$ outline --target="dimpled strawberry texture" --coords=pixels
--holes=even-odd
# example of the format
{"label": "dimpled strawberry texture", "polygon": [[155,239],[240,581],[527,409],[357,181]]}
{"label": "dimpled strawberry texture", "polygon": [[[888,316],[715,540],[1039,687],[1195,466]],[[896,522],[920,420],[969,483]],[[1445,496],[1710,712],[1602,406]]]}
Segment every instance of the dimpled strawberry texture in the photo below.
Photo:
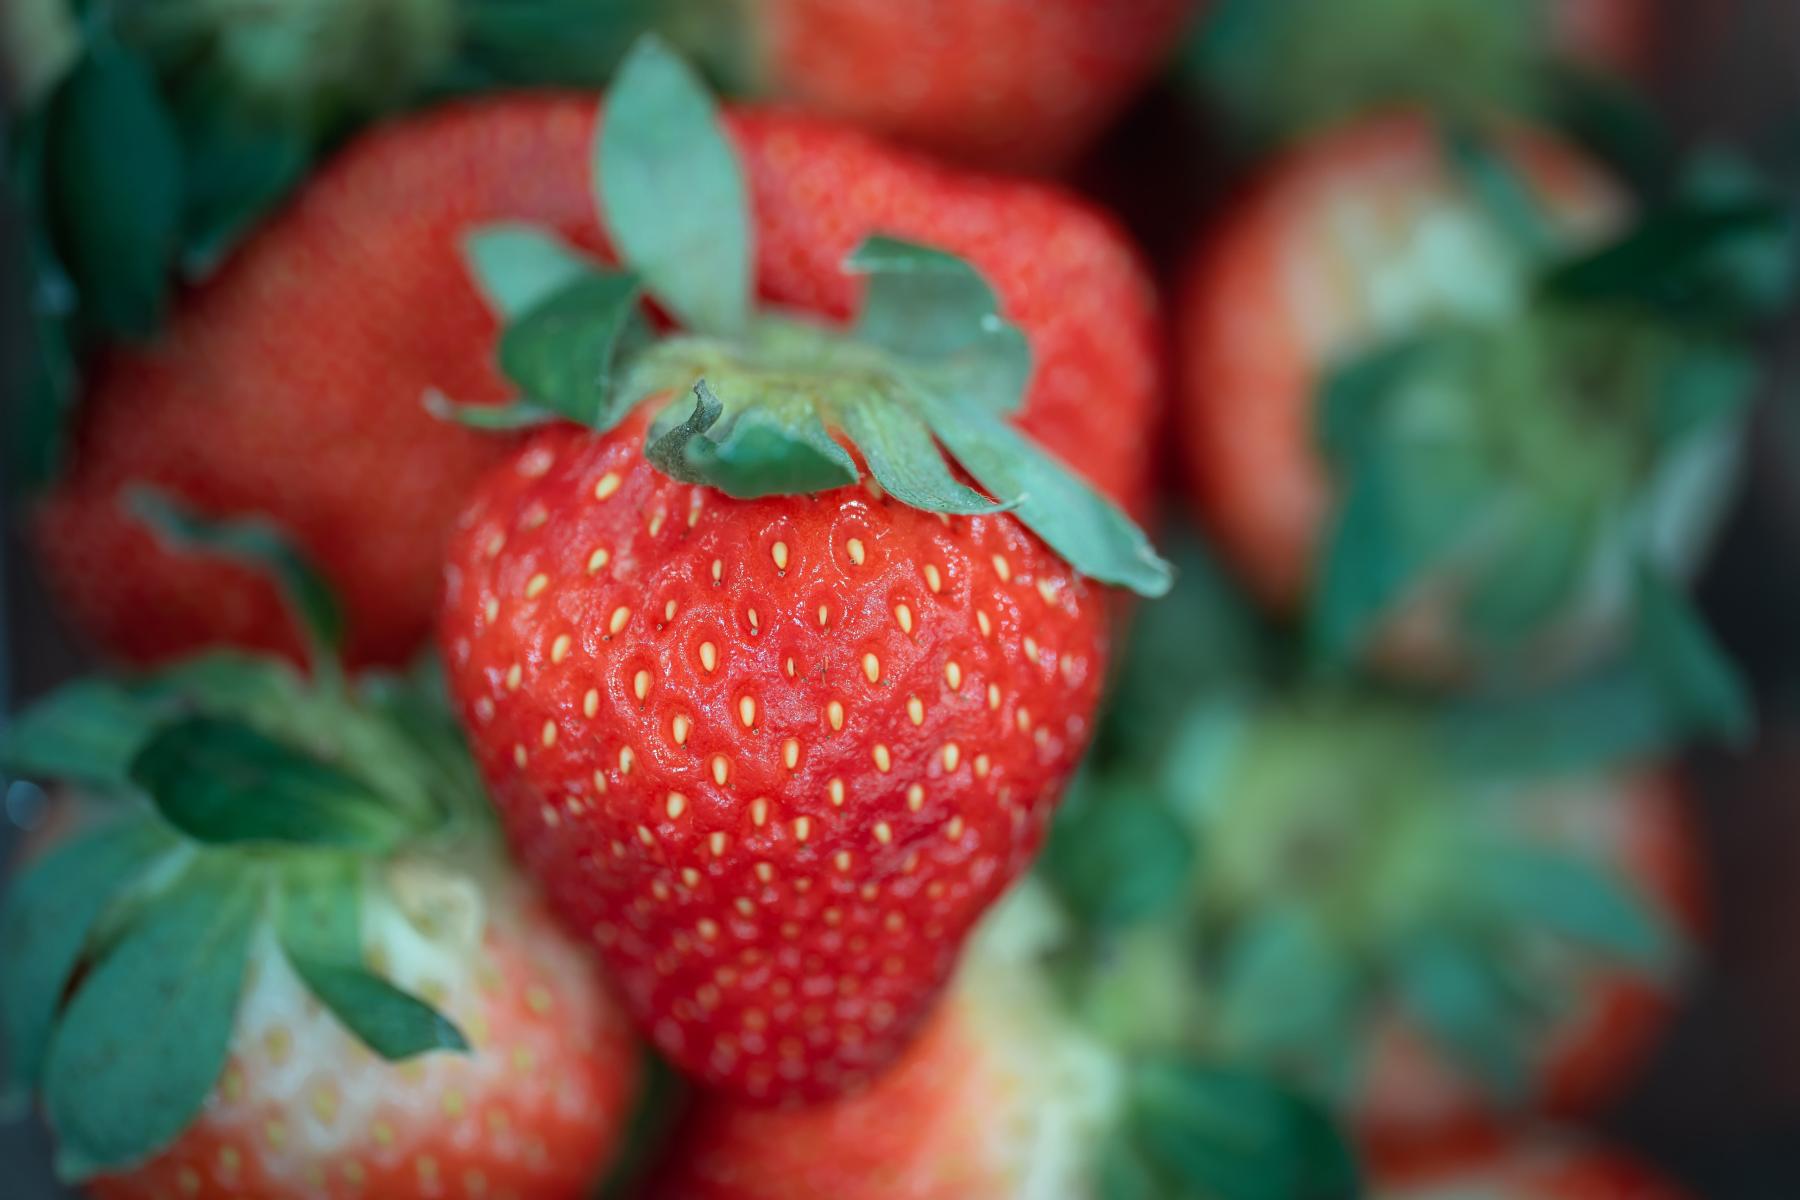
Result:
{"label": "dimpled strawberry texture", "polygon": [[[416,651],[431,623],[445,537],[472,484],[512,443],[433,420],[419,402],[429,387],[461,402],[497,402],[510,394],[492,361],[497,325],[471,283],[457,245],[468,229],[499,219],[533,220],[604,253],[588,179],[597,99],[562,95],[488,99],[393,123],[362,137],[322,171],[208,283],[184,297],[171,324],[150,347],[114,352],[95,364],[69,473],[37,512],[33,538],[46,574],[72,624],[117,657],[146,663],[217,643],[263,647],[298,657],[302,648],[275,590],[254,572],[217,560],[167,552],[118,509],[123,487],[152,482],[208,513],[265,513],[281,523],[322,568],[348,607],[350,658],[357,663],[402,661]],[[1031,340],[1037,366],[1021,426],[1140,517],[1147,506],[1146,446],[1160,389],[1152,289],[1123,235],[1091,209],[1051,189],[950,172],[853,132],[805,118],[745,113],[731,123],[751,177],[758,220],[758,280],[764,298],[840,317],[852,310],[859,285],[839,270],[844,255],[873,231],[924,240],[968,257],[986,273]]]}
{"label": "dimpled strawberry texture", "polygon": [[1065,163],[1089,143],[1160,66],[1198,5],[1194,0],[762,0],[754,7],[761,27],[767,80],[773,91],[811,109],[852,120],[926,148],[986,167],[1048,171]]}
{"label": "dimpled strawberry texture", "polygon": [[[1191,497],[1243,578],[1266,603],[1289,612],[1301,604],[1333,497],[1312,425],[1316,392],[1330,366],[1442,317],[1488,308],[1502,266],[1469,229],[1478,210],[1445,165],[1435,124],[1420,114],[1396,113],[1354,122],[1304,145],[1273,166],[1228,215],[1187,269],[1179,315],[1182,443]],[[1510,129],[1500,141],[1571,244],[1591,240],[1619,224],[1625,207],[1614,185],[1569,147],[1524,129]]]}
{"label": "dimpled strawberry texture", "polygon": [[371,937],[374,962],[396,984],[435,1003],[461,1029],[473,1047],[471,1054],[431,1053],[397,1065],[382,1061],[358,1042],[304,990],[271,936],[256,942],[225,1071],[199,1117],[170,1148],[143,1167],[87,1185],[97,1200],[161,1200],[169,1197],[360,1200],[461,1196],[519,1200],[575,1200],[588,1195],[620,1146],[635,1101],[640,1065],[636,1037],[590,961],[539,906],[505,898],[476,954],[449,953],[389,918],[386,937]]}
{"label": "dimpled strawberry texture", "polygon": [[1107,599],[1010,516],[939,518],[860,486],[809,496],[740,501],[660,475],[642,460],[643,413],[605,437],[562,428],[541,435],[481,488],[451,549],[443,640],[452,689],[515,847],[575,927],[595,939],[632,1012],[662,1050],[689,1073],[757,1100],[814,1099],[855,1087],[894,1056],[924,1017],[974,920],[1027,865],[1089,736],[1103,668]]}

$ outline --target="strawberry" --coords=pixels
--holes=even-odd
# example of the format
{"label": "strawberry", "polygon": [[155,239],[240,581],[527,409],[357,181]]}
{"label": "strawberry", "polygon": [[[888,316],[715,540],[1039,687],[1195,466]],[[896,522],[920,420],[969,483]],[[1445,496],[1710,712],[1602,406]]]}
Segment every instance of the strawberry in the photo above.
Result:
{"label": "strawberry", "polygon": [[281,661],[221,652],[135,680],[76,682],[19,716],[0,744],[7,773],[63,781],[95,799],[96,818],[48,852],[16,882],[0,922],[7,963],[4,1031],[18,1080],[36,1088],[59,1143],[59,1170],[106,1200],[168,1196],[423,1197],[457,1193],[574,1198],[587,1195],[620,1143],[641,1067],[635,1037],[591,962],[500,855],[465,748],[427,686],[380,676],[349,684],[335,665],[335,613],[315,575],[263,525],[210,524],[158,500],[138,507],[182,544],[268,562],[286,578],[319,655],[308,678]]}
{"label": "strawberry", "polygon": [[1650,70],[1658,16],[1650,0],[1534,0],[1498,6],[1478,0],[1374,0],[1350,10],[1325,0],[1222,0],[1209,12],[1185,63],[1193,82],[1225,111],[1238,135],[1258,144],[1290,140],[1382,107],[1410,102],[1470,116],[1506,110],[1543,117],[1577,116],[1578,87],[1618,89],[1620,81],[1642,81]]}
{"label": "strawberry", "polygon": [[1687,1194],[1626,1155],[1565,1139],[1540,1137],[1504,1139],[1484,1147],[1455,1148],[1431,1164],[1399,1172],[1378,1174],[1373,1193],[1379,1200],[1448,1200],[1475,1195],[1501,1200],[1680,1200]]}
{"label": "strawberry", "polygon": [[[1726,499],[1752,370],[1718,328],[1733,304],[1702,285],[1723,238],[1743,236],[1757,213],[1695,206],[1656,216],[1622,235],[1627,204],[1614,185],[1570,148],[1523,128],[1440,131],[1419,115],[1385,115],[1323,135],[1271,169],[1223,223],[1188,271],[1181,317],[1186,458],[1193,501],[1248,585],[1278,612],[1305,612],[1316,647],[1330,660],[1360,659],[1414,680],[1540,682],[1565,676],[1621,644],[1625,631],[1680,603],[1675,587],[1703,551]],[[1655,414],[1679,410],[1692,416],[1666,424]],[[1693,313],[1703,292],[1711,318]]]}
{"label": "strawberry", "polygon": [[[1133,316],[1069,330],[1061,288],[1042,290],[1070,265],[1122,260],[1083,216],[1042,191],[953,178],[811,122],[744,119],[748,181],[703,92],[661,46],[648,42],[624,67],[597,140],[596,191],[632,276],[607,271],[534,232],[505,226],[474,239],[470,256],[485,289],[512,318],[499,351],[525,398],[506,413],[461,413],[486,423],[577,417],[536,437],[478,488],[450,549],[442,633],[453,692],[516,850],[575,927],[594,936],[635,1017],[679,1068],[756,1099],[825,1097],[867,1080],[920,1028],[976,918],[1029,861],[1091,728],[1106,647],[1105,593],[1082,575],[1160,592],[1167,570],[1121,512],[1000,417],[1025,397],[1021,425],[1107,481],[1137,472],[1142,436],[1101,432],[1100,374],[1083,373],[1079,398],[1033,360],[1067,335],[1090,347],[1136,337]],[[855,326],[831,320],[855,292],[841,265],[845,244],[893,228],[969,246],[1004,296],[949,253],[880,237],[864,241],[847,265],[867,278]],[[637,306],[638,278],[681,326],[659,341]],[[799,306],[779,315],[750,307],[753,263],[757,289]],[[933,438],[953,451],[963,475],[952,474]],[[1095,360],[1064,349],[1065,365]]]}
{"label": "strawberry", "polygon": [[1046,171],[1065,164],[1087,145],[1159,65],[1197,5],[1193,0],[900,0],[759,0],[745,7],[758,60],[751,68],[764,90],[813,110],[848,119],[914,144],[983,166]]}

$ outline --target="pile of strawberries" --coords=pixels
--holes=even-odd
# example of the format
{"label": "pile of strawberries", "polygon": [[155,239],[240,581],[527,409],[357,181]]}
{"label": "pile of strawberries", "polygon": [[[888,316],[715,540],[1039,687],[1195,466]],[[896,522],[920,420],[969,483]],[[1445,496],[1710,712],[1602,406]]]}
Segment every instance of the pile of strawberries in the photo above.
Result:
{"label": "pile of strawberries", "polygon": [[[10,22],[18,197],[28,225],[38,368],[9,433],[33,563],[65,620],[112,668],[43,696],[0,729],[0,771],[48,797],[0,916],[5,1062],[53,1135],[58,1176],[98,1197],[643,1197],[649,1200],[1325,1200],[1474,1194],[1601,1200],[1677,1195],[1633,1164],[1542,1129],[1576,1120],[1621,1088],[1656,1036],[1706,918],[1672,752],[1693,737],[1743,737],[1750,703],[1686,596],[1729,500],[1756,374],[1747,339],[1786,299],[1787,218],[1746,169],[1687,173],[1624,136],[1655,30],[1640,0],[1495,6],[1484,0],[773,0],[593,5],[564,0],[284,0],[258,9],[24,3]],[[1189,250],[1151,268],[1119,220],[1055,183],[1161,71],[1228,135],[1204,171],[1245,181]],[[1200,150],[1171,143],[1136,164],[1154,195]]]}

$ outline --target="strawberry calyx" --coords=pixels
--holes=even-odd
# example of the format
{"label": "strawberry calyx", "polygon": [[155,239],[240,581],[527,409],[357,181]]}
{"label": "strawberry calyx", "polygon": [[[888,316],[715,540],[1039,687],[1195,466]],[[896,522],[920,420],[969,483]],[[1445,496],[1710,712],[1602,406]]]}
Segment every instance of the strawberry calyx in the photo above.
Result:
{"label": "strawberry calyx", "polygon": [[[1647,589],[1677,596],[1722,516],[1757,373],[1742,340],[1745,325],[1765,303],[1732,263],[1748,247],[1785,235],[1786,215],[1755,198],[1723,197],[1686,201],[1605,245],[1569,254],[1531,189],[1479,133],[1448,129],[1443,153],[1528,282],[1501,309],[1440,318],[1335,367],[1317,394],[1319,443],[1341,497],[1319,551],[1309,622],[1313,643],[1325,663],[1341,665],[1442,621],[1433,636],[1453,642],[1464,661],[1442,669],[1464,676],[1473,668],[1516,687],[1570,674],[1656,604]],[[1408,606],[1422,599],[1445,616],[1409,621]]]}
{"label": "strawberry calyx", "polygon": [[[744,175],[711,99],[689,69],[654,39],[645,39],[622,66],[596,138],[595,191],[626,271],[608,270],[542,232],[511,224],[480,229],[467,242],[469,264],[484,294],[507,324],[499,345],[499,363],[523,398],[508,409],[465,407],[437,395],[427,399],[433,410],[482,427],[511,427],[564,418],[607,431],[643,402],[663,400],[645,450],[649,463],[673,477],[742,497],[822,491],[856,482],[865,468],[897,501],[932,512],[1012,512],[1080,572],[1152,596],[1168,589],[1170,570],[1128,516],[1006,421],[1021,402],[1032,365],[1024,334],[1004,319],[992,289],[973,267],[940,250],[883,237],[869,238],[844,264],[867,280],[862,311],[851,329],[754,306],[752,227]],[[661,338],[643,309],[647,297],[680,327]]]}
{"label": "strawberry calyx", "polygon": [[[132,1167],[167,1147],[199,1114],[223,1069],[254,943],[270,937],[309,992],[370,1050],[388,1060],[470,1048],[461,1031],[429,1003],[389,983],[364,957],[363,910],[384,900],[404,861],[457,857],[486,819],[479,783],[448,710],[424,678],[369,676],[352,682],[315,662],[310,680],[283,660],[217,651],[133,680],[82,680],[57,691],[14,718],[0,736],[0,769],[12,777],[64,784],[94,809],[94,820],[18,877],[0,913],[0,936],[10,965],[0,995],[15,1084],[37,1091],[60,1141],[59,1170],[71,1180]],[[311,569],[270,527],[248,522],[208,522],[156,495],[139,495],[132,505],[168,539],[258,562],[294,585],[287,590],[316,647],[336,647],[335,606]]]}

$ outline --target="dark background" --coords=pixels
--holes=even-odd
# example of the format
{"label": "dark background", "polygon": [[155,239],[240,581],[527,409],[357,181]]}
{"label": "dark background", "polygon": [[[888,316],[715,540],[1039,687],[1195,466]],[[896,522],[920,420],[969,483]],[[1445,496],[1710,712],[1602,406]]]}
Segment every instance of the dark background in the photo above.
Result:
{"label": "dark background", "polygon": [[[1712,924],[1701,972],[1658,1051],[1633,1089],[1598,1121],[1607,1136],[1640,1152],[1707,1200],[1793,1200],[1800,1195],[1800,410],[1800,329],[1770,347],[1775,368],[1756,428],[1742,500],[1702,585],[1702,604],[1729,648],[1755,681],[1763,724],[1757,741],[1743,753],[1705,752],[1690,756],[1685,769],[1712,884]],[[1790,166],[1800,166],[1800,0],[1667,0],[1657,105],[1685,144],[1785,144]],[[1225,164],[1206,128],[1165,88],[1147,95],[1079,173],[1082,185],[1122,211],[1165,273],[1174,266],[1221,195]],[[57,625],[52,604],[34,584],[17,538],[18,512],[7,511],[0,565],[0,709],[35,695],[79,666],[83,658]],[[55,1196],[44,1139],[31,1119],[0,1110],[0,1198],[40,1200]],[[22,342],[17,250],[7,238],[0,268],[0,378],[15,378]],[[0,856],[8,853],[32,814],[16,797],[0,813]]]}

